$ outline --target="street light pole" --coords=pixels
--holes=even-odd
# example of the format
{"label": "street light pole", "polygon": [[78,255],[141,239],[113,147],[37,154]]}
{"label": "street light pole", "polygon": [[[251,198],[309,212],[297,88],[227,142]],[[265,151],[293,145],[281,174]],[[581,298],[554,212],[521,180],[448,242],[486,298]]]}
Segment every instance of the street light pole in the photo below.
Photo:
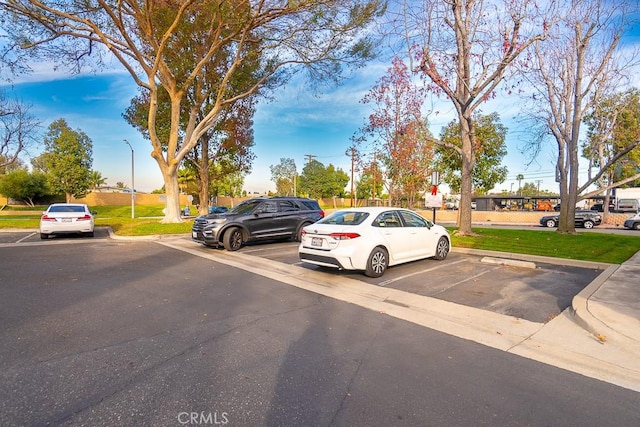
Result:
{"label": "street light pole", "polygon": [[128,145],[131,150],[131,205],[131,219],[135,218],[135,208],[134,195],[135,191],[134,176],[134,151],[130,143],[125,139],[124,138],[124,142]]}

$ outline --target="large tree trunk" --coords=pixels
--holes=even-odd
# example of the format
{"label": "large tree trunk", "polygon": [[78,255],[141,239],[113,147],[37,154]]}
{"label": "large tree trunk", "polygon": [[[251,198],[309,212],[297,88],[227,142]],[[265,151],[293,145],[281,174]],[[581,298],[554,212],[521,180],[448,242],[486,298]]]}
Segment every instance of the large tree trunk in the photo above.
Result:
{"label": "large tree trunk", "polygon": [[209,178],[207,170],[205,170],[205,174],[201,175],[201,179],[199,181],[199,197],[200,201],[198,209],[198,213],[201,215],[205,215],[208,213],[209,205],[209,193],[208,189],[209,185]]}
{"label": "large tree trunk", "polygon": [[473,181],[473,171],[475,160],[472,141],[475,138],[473,128],[472,118],[464,116],[466,114],[460,114],[460,124],[462,152],[461,154],[462,160],[459,213],[458,228],[458,235],[473,235],[472,228],[472,212],[471,205]]}
{"label": "large tree trunk", "polygon": [[162,163],[160,167],[162,171],[165,186],[166,202],[165,215],[161,222],[162,223],[179,223],[183,222],[181,215],[180,198],[179,200],[180,192],[178,183],[177,168],[163,168]]}
{"label": "large tree trunk", "polygon": [[209,203],[209,168],[208,170],[209,163],[209,139],[207,135],[203,135],[200,141],[201,151],[201,155],[199,161],[199,197],[200,201],[199,208],[199,215],[205,215],[208,213]]}

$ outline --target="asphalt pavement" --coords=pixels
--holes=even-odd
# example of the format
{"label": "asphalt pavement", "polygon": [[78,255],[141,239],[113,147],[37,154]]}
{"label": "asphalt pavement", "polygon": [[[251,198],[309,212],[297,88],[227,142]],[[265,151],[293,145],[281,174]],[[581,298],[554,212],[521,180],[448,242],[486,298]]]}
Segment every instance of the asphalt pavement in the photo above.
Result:
{"label": "asphalt pavement", "polygon": [[[640,291],[640,251],[621,265],[602,266],[603,272],[573,298],[571,307],[552,320],[544,324],[522,321],[513,324],[488,312],[398,290],[370,285],[356,280],[326,274],[251,256],[215,250],[215,260],[263,275],[288,284],[346,301],[451,334],[628,388],[640,392]],[[146,237],[203,257],[197,250],[198,246],[183,236]],[[495,257],[511,262],[540,261],[539,257],[529,257],[516,254],[490,253]],[[110,232],[110,238],[123,239]]]}
{"label": "asphalt pavement", "polygon": [[[344,277],[327,275],[323,273],[252,256],[215,250],[215,260],[257,273],[285,283],[358,305],[447,333],[634,390],[640,392],[640,296],[640,251],[622,265],[605,265],[601,274],[573,298],[571,307],[552,320],[544,324],[496,315],[489,312],[397,290],[372,285]],[[478,255],[489,254],[505,263],[536,262],[553,262],[553,258],[470,250]],[[208,258],[192,248],[194,242],[174,240],[166,244]]]}

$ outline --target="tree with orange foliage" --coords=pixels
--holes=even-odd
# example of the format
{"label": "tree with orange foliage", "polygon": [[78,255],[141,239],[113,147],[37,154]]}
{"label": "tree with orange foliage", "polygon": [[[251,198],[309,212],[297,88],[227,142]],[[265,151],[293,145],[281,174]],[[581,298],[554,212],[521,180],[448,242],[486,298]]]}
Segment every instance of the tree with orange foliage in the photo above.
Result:
{"label": "tree with orange foliage", "polygon": [[[427,187],[433,152],[432,140],[421,112],[424,96],[421,90],[411,80],[409,70],[405,63],[399,58],[394,58],[387,72],[362,100],[363,103],[372,104],[374,109],[365,126],[359,130],[360,137],[356,139],[359,151],[374,153],[384,166],[386,178],[386,185],[391,200],[406,199],[409,206],[413,206]],[[368,156],[359,156],[365,160]],[[365,145],[370,139],[370,145]]]}

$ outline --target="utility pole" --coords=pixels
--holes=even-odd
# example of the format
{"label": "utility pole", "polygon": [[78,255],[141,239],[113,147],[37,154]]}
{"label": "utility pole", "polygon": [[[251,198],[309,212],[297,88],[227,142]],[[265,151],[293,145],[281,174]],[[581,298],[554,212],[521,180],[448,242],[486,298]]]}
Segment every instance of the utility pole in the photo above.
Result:
{"label": "utility pole", "polygon": [[355,149],[353,146],[346,150],[345,155],[350,156],[351,160],[351,180],[350,201],[350,207],[354,207],[354,180],[355,158]]}
{"label": "utility pole", "polygon": [[540,185],[542,181],[543,180],[537,180],[537,194],[535,195],[539,195],[540,193]]}
{"label": "utility pole", "polygon": [[307,158],[307,162],[306,162],[307,164],[311,162],[313,159],[317,157],[316,155],[306,154],[305,157]]}
{"label": "utility pole", "polygon": [[373,175],[373,184],[372,188],[373,202],[374,206],[376,206],[376,201],[375,203],[376,195],[376,169],[377,171],[376,164],[376,153],[374,150],[373,155]]}
{"label": "utility pole", "polygon": [[124,142],[128,145],[131,150],[131,219],[135,218],[135,192],[134,175],[134,150],[129,142],[125,139],[124,138]]}
{"label": "utility pole", "polygon": [[519,174],[518,173],[517,178],[519,185],[518,189],[518,193],[520,196],[522,195],[521,190],[521,181],[524,180],[524,176],[523,174]]}

